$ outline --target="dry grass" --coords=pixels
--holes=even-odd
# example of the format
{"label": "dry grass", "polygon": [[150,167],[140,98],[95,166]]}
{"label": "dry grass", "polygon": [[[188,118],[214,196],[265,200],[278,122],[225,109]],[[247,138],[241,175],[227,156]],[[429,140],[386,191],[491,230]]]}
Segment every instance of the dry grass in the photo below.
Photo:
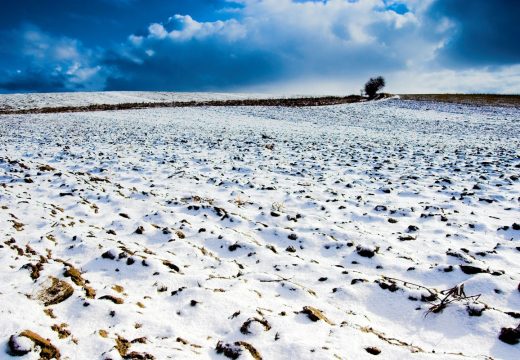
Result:
{"label": "dry grass", "polygon": [[507,95],[485,94],[404,94],[399,96],[404,100],[427,101],[433,101],[481,106],[491,106],[514,107],[520,107],[520,95]]}

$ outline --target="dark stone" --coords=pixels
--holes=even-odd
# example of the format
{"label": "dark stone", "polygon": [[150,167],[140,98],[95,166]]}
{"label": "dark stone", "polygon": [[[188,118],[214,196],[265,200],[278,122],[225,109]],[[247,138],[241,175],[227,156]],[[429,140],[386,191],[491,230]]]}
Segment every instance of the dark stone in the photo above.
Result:
{"label": "dark stone", "polygon": [[371,258],[375,255],[375,251],[359,246],[357,246],[356,251],[359,256]]}
{"label": "dark stone", "polygon": [[8,345],[8,353],[12,356],[22,356],[30,352],[32,350],[30,349],[24,349],[17,341],[17,336],[13,335],[9,338]]}
{"label": "dark stone", "polygon": [[109,251],[104,252],[101,256],[102,258],[107,259],[114,260],[116,256],[115,255],[112,251],[109,250]]}
{"label": "dark stone", "polygon": [[520,341],[520,324],[516,329],[510,328],[502,328],[501,330],[498,338],[502,341],[508,344],[513,345],[518,344]]}
{"label": "dark stone", "polygon": [[379,355],[381,352],[381,350],[375,347],[368,347],[364,349],[369,353],[373,355]]}
{"label": "dark stone", "polygon": [[460,265],[460,267],[461,271],[465,273],[465,274],[472,275],[480,273],[485,273],[486,271],[478,267],[467,265]]}

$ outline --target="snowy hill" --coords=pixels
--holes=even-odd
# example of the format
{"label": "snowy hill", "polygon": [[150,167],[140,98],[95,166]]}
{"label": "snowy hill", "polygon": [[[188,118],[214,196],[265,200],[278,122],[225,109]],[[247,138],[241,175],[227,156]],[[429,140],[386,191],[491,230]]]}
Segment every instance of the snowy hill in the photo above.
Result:
{"label": "snowy hill", "polygon": [[[67,359],[194,359],[257,358],[268,359],[360,359],[376,357],[387,359],[514,359],[520,356],[520,345],[513,345],[520,315],[520,110],[511,108],[477,107],[395,100],[383,102],[306,108],[249,107],[174,108],[105,112],[0,116],[0,219],[2,238],[0,249],[0,327],[1,359],[17,351],[28,359],[39,359],[40,350]],[[134,95],[93,93],[44,96],[18,102],[16,106],[123,101]],[[166,99],[159,93],[146,95],[146,101]]]}

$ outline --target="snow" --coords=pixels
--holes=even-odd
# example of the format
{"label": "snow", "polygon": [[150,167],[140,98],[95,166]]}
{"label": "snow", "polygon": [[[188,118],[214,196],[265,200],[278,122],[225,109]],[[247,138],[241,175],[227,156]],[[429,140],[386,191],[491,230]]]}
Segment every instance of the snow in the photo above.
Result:
{"label": "snow", "polygon": [[[117,359],[134,352],[153,355],[157,359],[226,359],[215,350],[219,341],[241,352],[241,358],[253,357],[243,342],[250,344],[265,359],[331,359],[372,358],[367,348],[378,348],[383,359],[520,358],[520,345],[509,345],[497,339],[502,327],[516,328],[520,320],[511,316],[520,311],[520,231],[512,228],[520,222],[520,109],[411,102],[395,99],[382,102],[306,108],[240,107],[170,108],[123,111],[0,116],[0,220],[2,235],[0,251],[0,337],[7,348],[9,337],[28,329],[51,341],[64,358]],[[75,293],[58,304],[46,306],[37,297],[53,277],[71,284]],[[453,288],[462,284],[464,293],[438,312],[429,311]],[[60,101],[80,103],[93,101],[91,95],[67,94]],[[312,321],[302,308],[308,306],[319,310],[326,320]],[[64,274],[71,266],[80,271],[83,284]],[[62,323],[71,334],[61,338],[51,326]],[[115,347],[120,339],[131,341],[122,353]],[[464,273],[460,265],[478,268],[476,273]],[[87,297],[87,286],[95,290],[95,298]],[[29,106],[25,100],[11,106]],[[38,277],[31,270],[40,264]]]}

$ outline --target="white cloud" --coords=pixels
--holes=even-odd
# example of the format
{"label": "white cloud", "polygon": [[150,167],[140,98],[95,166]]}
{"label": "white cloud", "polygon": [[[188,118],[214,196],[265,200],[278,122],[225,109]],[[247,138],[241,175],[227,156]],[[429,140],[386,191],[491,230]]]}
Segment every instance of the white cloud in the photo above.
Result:
{"label": "white cloud", "polygon": [[[200,47],[217,48],[206,61],[225,64],[227,58],[239,59],[242,54],[258,53],[262,58],[270,57],[280,68],[276,76],[283,76],[286,81],[302,80],[321,77],[325,82],[335,78],[342,81],[359,75],[363,77],[376,73],[403,69],[409,64],[430,58],[438,45],[434,42],[424,40],[420,35],[420,22],[415,13],[398,14],[386,8],[384,0],[366,0],[354,2],[340,0],[296,2],[289,0],[241,0],[242,7],[231,19],[223,21],[200,22],[187,15],[174,15],[165,23],[154,23],[149,26],[146,36],[129,36],[128,47],[122,52],[135,63],[146,65],[150,50],[165,62],[169,56],[174,64],[185,55],[181,51],[203,52]],[[199,72],[210,71],[209,67],[195,70]],[[205,76],[210,79],[219,77],[209,73]],[[219,71],[214,66],[211,71]],[[251,71],[259,70],[252,66]]]}
{"label": "white cloud", "polygon": [[502,66],[498,68],[477,68],[461,70],[457,70],[443,69],[435,71],[417,71],[411,70],[392,73],[388,78],[389,82],[393,84],[392,89],[397,93],[441,93],[445,92],[452,93],[491,93],[520,94],[520,65],[515,65],[511,66]]}

